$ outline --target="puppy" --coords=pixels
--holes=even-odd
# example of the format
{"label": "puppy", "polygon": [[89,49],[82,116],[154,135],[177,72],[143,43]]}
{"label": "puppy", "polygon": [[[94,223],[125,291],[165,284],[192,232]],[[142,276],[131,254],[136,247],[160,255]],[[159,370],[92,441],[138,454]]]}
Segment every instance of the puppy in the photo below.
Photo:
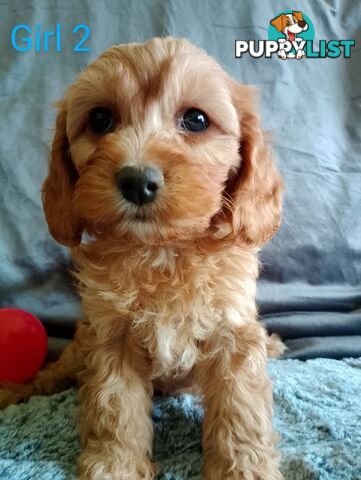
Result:
{"label": "puppy", "polygon": [[79,382],[80,418],[79,431],[83,450],[78,462],[79,478],[83,480],[151,480],[156,470],[151,461],[152,441],[152,396],[155,388],[174,389],[192,382],[201,392],[205,408],[203,431],[203,478],[209,480],[281,480],[272,424],[272,387],[266,371],[267,349],[273,353],[282,349],[278,339],[269,339],[257,318],[255,297],[259,247],[272,237],[280,225],[282,182],[274,162],[256,110],[253,88],[234,82],[211,57],[183,39],[156,38],[144,44],[121,45],[110,48],[83,72],[60,101],[48,175],[43,187],[44,210],[51,234],[59,243],[71,247],[84,313],[72,344],[66,348],[59,360],[39,373],[31,383],[21,386],[6,385],[0,392],[2,406],[29,398],[33,394],[48,394],[67,388],[75,379]]}
{"label": "puppy", "polygon": [[[307,30],[308,26],[307,22],[304,20],[303,15],[301,11],[293,11],[292,14],[281,14],[277,17],[271,20],[271,24],[280,32],[284,33],[285,39],[278,40],[281,41],[297,42],[303,40],[296,35]],[[296,57],[297,59],[301,59],[305,54],[304,50],[300,48],[297,51],[296,55],[293,53],[286,54],[285,50],[280,50],[278,54],[283,59]]]}

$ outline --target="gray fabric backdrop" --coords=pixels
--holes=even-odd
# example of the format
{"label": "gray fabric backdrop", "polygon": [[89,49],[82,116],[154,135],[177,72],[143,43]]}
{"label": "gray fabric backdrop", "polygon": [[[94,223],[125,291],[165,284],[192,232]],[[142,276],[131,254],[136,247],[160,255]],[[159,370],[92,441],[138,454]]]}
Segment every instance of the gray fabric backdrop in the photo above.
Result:
{"label": "gray fabric backdrop", "polygon": [[[74,320],[82,315],[67,272],[68,258],[65,250],[49,237],[42,213],[39,190],[45,176],[54,115],[52,104],[86,64],[108,47],[117,43],[142,41],[156,35],[185,36],[208,51],[239,81],[260,86],[262,93],[262,108],[265,127],[273,132],[277,157],[287,187],[283,225],[278,235],[262,253],[264,269],[257,293],[262,316],[269,328],[280,332],[291,348],[290,356],[328,356],[361,355],[361,164],[360,157],[361,63],[359,42],[361,34],[361,3],[357,0],[308,0],[288,2],[276,0],[252,1],[220,0],[90,1],[49,1],[13,0],[0,3],[0,306],[16,306],[30,310],[44,320],[51,334],[70,335]],[[357,39],[351,58],[294,60],[234,58],[234,39],[267,39],[268,22],[281,11],[290,8],[303,11],[314,23],[316,39]],[[54,28],[58,22],[62,29],[62,51],[57,53],[15,52],[10,43],[11,28],[21,23],[44,30]],[[89,53],[72,53],[76,38],[70,30],[78,23],[87,24],[92,30],[86,45],[92,49]]]}

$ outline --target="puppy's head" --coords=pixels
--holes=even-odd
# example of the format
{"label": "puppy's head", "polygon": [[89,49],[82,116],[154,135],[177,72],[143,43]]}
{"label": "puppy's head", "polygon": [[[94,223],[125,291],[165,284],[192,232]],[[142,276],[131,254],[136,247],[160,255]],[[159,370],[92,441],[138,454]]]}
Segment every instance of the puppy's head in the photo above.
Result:
{"label": "puppy's head", "polygon": [[289,14],[281,14],[270,21],[271,25],[273,25],[278,31],[283,33],[287,36],[293,41],[295,38],[295,34],[300,33],[308,29],[308,24],[304,19],[301,11],[293,11]]}
{"label": "puppy's head", "polygon": [[195,238],[236,241],[253,246],[262,244],[274,234],[280,223],[282,183],[275,166],[255,109],[253,89],[232,81],[214,60],[185,40],[158,37],[147,43],[116,46],[108,50],[82,73],[76,82],[69,88],[59,106],[48,176],[43,186],[43,204],[50,231],[54,238],[65,245],[73,246],[78,244],[84,231],[95,237],[118,238],[147,243],[178,242]]}

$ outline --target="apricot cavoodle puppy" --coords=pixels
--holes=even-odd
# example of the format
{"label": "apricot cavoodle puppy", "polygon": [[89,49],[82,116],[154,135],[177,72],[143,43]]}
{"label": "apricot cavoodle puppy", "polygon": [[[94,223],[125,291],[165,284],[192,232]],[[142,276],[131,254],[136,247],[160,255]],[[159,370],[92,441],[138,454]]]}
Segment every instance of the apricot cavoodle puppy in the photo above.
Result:
{"label": "apricot cavoodle puppy", "polygon": [[259,247],[272,237],[280,225],[282,182],[276,168],[256,110],[253,90],[232,80],[212,58],[183,39],[157,38],[143,44],[120,45],[110,48],[83,72],[60,101],[48,175],[43,187],[44,210],[51,234],[58,242],[71,247],[85,318],[79,323],[74,341],[56,362],[39,373],[31,383],[21,386],[4,385],[0,393],[1,406],[27,399],[32,394],[52,393],[67,387],[75,379],[79,382],[80,418],[79,429],[83,450],[78,463],[79,478],[83,480],[151,480],[157,474],[151,461],[152,443],[151,407],[154,390],[172,391],[191,382],[200,390],[205,406],[203,430],[203,478],[209,480],[277,480],[282,479],[272,426],[272,387],[266,371],[267,354],[282,349],[277,339],[269,339],[257,318],[255,296]]}

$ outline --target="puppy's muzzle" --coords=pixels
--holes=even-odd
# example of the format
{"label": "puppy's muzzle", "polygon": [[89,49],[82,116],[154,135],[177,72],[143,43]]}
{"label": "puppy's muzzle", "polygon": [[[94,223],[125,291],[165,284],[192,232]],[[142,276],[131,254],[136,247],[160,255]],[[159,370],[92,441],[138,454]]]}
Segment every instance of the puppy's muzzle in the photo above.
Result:
{"label": "puppy's muzzle", "polygon": [[157,195],[158,191],[164,184],[164,178],[161,172],[156,167],[148,166],[141,168],[126,166],[119,171],[117,178],[117,185],[124,198],[128,201],[139,206],[154,201]]}

